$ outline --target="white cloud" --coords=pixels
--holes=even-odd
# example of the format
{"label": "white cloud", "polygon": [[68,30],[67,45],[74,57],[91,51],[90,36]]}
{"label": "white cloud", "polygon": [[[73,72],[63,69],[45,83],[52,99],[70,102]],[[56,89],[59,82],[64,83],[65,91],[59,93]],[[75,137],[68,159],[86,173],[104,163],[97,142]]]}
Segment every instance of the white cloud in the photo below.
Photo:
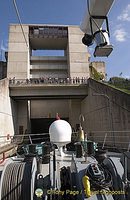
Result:
{"label": "white cloud", "polygon": [[113,36],[115,37],[116,41],[122,42],[126,41],[127,32],[122,28],[118,28],[120,29],[116,29],[114,32]]}
{"label": "white cloud", "polygon": [[117,17],[118,20],[126,21],[130,21],[130,4],[128,4],[126,8],[123,10],[122,14]]}

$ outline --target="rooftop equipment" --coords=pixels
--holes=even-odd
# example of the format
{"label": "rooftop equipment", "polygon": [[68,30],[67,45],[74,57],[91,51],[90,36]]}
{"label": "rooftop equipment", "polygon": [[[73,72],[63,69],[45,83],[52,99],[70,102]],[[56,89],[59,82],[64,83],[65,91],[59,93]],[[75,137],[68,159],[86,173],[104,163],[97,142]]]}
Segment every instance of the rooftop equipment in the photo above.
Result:
{"label": "rooftop equipment", "polygon": [[[115,0],[87,0],[87,7],[86,7],[82,22],[81,23],[80,27],[81,29],[85,34],[82,40],[83,44],[84,44],[88,46],[92,45],[95,39],[95,41],[97,46],[96,46],[94,54],[95,58],[97,56],[109,56],[113,49],[113,47],[114,46],[110,45],[109,38],[110,37],[108,20],[107,15],[114,1]],[[105,21],[106,21],[106,30],[102,30],[102,26]]]}

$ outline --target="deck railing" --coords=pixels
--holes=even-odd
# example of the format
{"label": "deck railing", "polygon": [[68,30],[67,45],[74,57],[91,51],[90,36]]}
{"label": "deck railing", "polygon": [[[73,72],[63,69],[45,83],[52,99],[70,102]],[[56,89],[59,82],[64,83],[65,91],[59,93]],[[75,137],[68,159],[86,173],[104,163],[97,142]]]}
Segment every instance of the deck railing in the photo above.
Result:
{"label": "deck railing", "polygon": [[[108,148],[113,149],[126,150],[130,151],[130,132],[129,130],[127,131],[114,131],[114,137],[113,134],[111,131],[88,131],[87,136],[87,140],[90,140],[99,144],[97,145],[100,146],[102,148]],[[38,133],[34,134],[30,134],[18,135],[17,134],[13,136],[0,136],[0,146],[3,142],[3,141],[12,143],[16,144],[21,143],[28,143],[26,144],[32,143],[35,141],[37,141],[39,143],[49,140],[49,133]],[[72,142],[74,143],[78,141],[79,139],[79,132],[73,132],[72,135]]]}
{"label": "deck railing", "polygon": [[13,78],[12,80],[10,77],[9,82],[9,84],[12,85],[36,85],[43,84],[41,85],[48,84],[53,84],[68,85],[68,84],[73,85],[87,84],[87,78],[81,78],[83,79],[77,78],[72,78],[74,79],[66,78],[47,78],[31,79],[17,79]]}
{"label": "deck railing", "polygon": [[130,151],[130,130],[126,131],[114,131],[114,135],[112,131],[89,131],[88,134],[88,138],[93,141],[97,142],[102,148],[115,148],[120,149],[124,150],[123,149],[127,150],[129,149]]}

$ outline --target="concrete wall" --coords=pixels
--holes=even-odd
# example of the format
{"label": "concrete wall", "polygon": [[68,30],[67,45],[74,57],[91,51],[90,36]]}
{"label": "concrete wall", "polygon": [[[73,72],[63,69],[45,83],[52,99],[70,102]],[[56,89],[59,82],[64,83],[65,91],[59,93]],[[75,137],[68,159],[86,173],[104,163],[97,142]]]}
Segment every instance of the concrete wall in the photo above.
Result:
{"label": "concrete wall", "polygon": [[[0,113],[0,136],[7,136],[7,134],[14,135],[16,129],[15,128],[17,127],[15,127],[17,115],[16,103],[9,97],[9,92],[8,83],[9,83],[8,79],[4,79],[0,81]],[[7,138],[0,138],[0,146],[4,145],[8,142],[11,142],[9,141],[11,140],[7,141]]]}
{"label": "concrete wall", "polygon": [[[41,63],[41,58],[37,58],[37,63],[33,63],[31,59],[31,66],[30,65],[30,55],[29,48],[27,48],[22,31],[20,25],[16,25],[10,24],[9,37],[8,59],[8,61],[7,77],[10,78],[16,77],[14,78],[18,79],[35,78],[40,78],[41,76],[50,77],[54,77],[65,78],[69,76],[73,78],[74,77],[86,77],[88,78],[90,76],[89,71],[89,63],[90,55],[87,50],[86,46],[82,44],[82,40],[83,34],[79,26],[68,26],[68,42],[67,46],[65,45],[64,47],[66,58],[65,62],[58,60],[52,60],[52,62],[50,62],[50,58],[48,56],[48,60],[44,61],[44,63]],[[29,25],[23,25],[25,36],[29,47]],[[48,50],[50,45],[50,50],[51,48],[51,41],[50,44],[48,43]],[[40,38],[41,44],[42,44],[42,38]],[[57,67],[61,69],[57,71]],[[45,48],[43,42],[43,49]],[[63,37],[61,40],[61,44],[63,42],[62,41]],[[49,68],[46,71],[45,68]],[[67,39],[66,37],[66,41],[67,43]],[[57,45],[56,43],[55,46]],[[42,45],[41,47],[42,50]]]}
{"label": "concrete wall", "polygon": [[29,121],[30,123],[29,118],[30,118],[29,115],[29,105],[27,100],[22,100],[24,101],[17,101],[17,134],[20,134],[20,127],[23,127],[23,132],[24,134],[26,130],[27,131],[29,132],[30,126]]}
{"label": "concrete wall", "polygon": [[31,65],[30,67],[31,71],[30,78],[38,78],[42,77],[46,78],[50,77],[51,78],[67,78],[67,60],[65,56],[32,56],[31,59]]}
{"label": "concrete wall", "polygon": [[76,130],[76,124],[80,124],[79,117],[81,113],[81,100],[79,99],[80,100],[73,99],[71,100],[69,100],[69,114],[70,122],[73,128]]}
{"label": "concrete wall", "polygon": [[[10,134],[12,136],[15,134],[19,134],[19,127],[22,126],[23,126],[23,134],[27,128],[28,130],[29,128],[29,109],[28,111],[29,106],[28,101],[16,101],[10,98],[9,95],[9,80],[7,79],[2,79],[4,80],[0,80],[0,119],[0,136],[7,136],[7,134]],[[5,143],[10,143],[11,140],[7,140],[7,137],[2,137],[4,138],[0,138],[0,146],[7,144]]]}
{"label": "concrete wall", "polygon": [[48,78],[67,78],[67,73],[64,71],[58,71],[60,72],[56,71],[54,71],[46,70],[45,72],[41,72],[40,70],[35,71],[37,70],[33,70],[31,73],[30,78],[33,79],[40,79],[41,77]]}
{"label": "concrete wall", "polygon": [[[91,66],[95,68],[99,73],[103,74],[105,79],[106,79],[105,65],[105,63],[101,61],[97,61],[95,62],[91,62],[90,65]],[[91,75],[91,70],[90,73]],[[91,77],[91,76],[90,75],[90,77]]]}
{"label": "concrete wall", "polygon": [[67,118],[69,115],[69,107],[68,100],[32,100],[31,103],[31,118],[49,118],[49,116],[52,118],[56,118],[56,113],[58,113],[61,118]]}
{"label": "concrete wall", "polygon": [[89,135],[93,136],[93,139],[99,141],[103,141],[105,133],[109,134],[108,135],[106,143],[109,144],[113,145],[113,139],[111,129],[112,131],[112,126],[110,114],[110,107],[108,98],[105,96],[97,95],[99,96],[93,96],[94,93],[98,94],[102,94],[106,95],[110,98],[112,107],[113,124],[115,133],[114,132],[115,137],[116,145],[121,148],[127,148],[128,147],[128,143],[130,139],[130,95],[120,91],[101,83],[91,79],[89,79],[88,84],[88,96],[82,101],[81,106],[81,111],[85,117],[84,129],[88,132]]}
{"label": "concrete wall", "polygon": [[79,78],[85,77],[89,78],[89,62],[90,54],[89,54],[86,46],[82,44],[82,42],[83,32],[81,31],[79,26],[69,26],[68,29],[68,46],[69,62],[69,66],[68,66],[70,77],[81,77]]}
{"label": "concrete wall", "polygon": [[72,127],[76,129],[76,124],[79,124],[79,116],[81,113],[81,100],[77,100],[75,99],[73,100],[32,100],[31,103],[31,119],[34,118],[47,118],[51,117],[52,118],[56,118],[56,113],[58,113],[61,118],[69,118],[69,121],[72,126]]}
{"label": "concrete wall", "polygon": [[[17,79],[24,79],[29,78],[29,47],[28,49],[25,41],[24,38],[20,25],[15,25],[11,24],[10,26],[9,33],[9,37],[8,54],[8,61],[7,72],[7,76],[8,78],[12,78],[14,77]],[[29,45],[29,40],[28,35],[29,31],[28,29],[28,25],[23,25],[23,27],[25,35],[28,45]]]}

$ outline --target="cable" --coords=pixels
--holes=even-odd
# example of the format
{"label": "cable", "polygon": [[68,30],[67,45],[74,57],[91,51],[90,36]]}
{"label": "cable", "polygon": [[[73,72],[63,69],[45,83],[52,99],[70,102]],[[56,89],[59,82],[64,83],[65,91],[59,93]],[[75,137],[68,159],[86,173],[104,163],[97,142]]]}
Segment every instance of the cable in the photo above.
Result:
{"label": "cable", "polygon": [[86,171],[86,173],[89,177],[92,183],[97,187],[105,189],[112,187],[113,183],[112,178],[112,176],[109,171],[105,168],[103,167],[105,166],[101,167],[102,166],[98,164],[99,170],[100,168],[101,175],[99,176],[94,176],[92,172],[91,166],[90,164]]}
{"label": "cable", "polygon": [[15,0],[13,0],[13,2],[16,12],[18,18],[21,28],[23,35],[28,49],[28,44],[26,38],[23,28],[19,14],[16,4]]}
{"label": "cable", "polygon": [[31,163],[21,162],[12,162],[6,166],[6,168],[3,179],[1,193],[1,200],[21,200],[27,200],[31,199],[31,192],[34,192],[32,191],[31,190],[31,185],[32,175],[31,173],[32,165]]}

